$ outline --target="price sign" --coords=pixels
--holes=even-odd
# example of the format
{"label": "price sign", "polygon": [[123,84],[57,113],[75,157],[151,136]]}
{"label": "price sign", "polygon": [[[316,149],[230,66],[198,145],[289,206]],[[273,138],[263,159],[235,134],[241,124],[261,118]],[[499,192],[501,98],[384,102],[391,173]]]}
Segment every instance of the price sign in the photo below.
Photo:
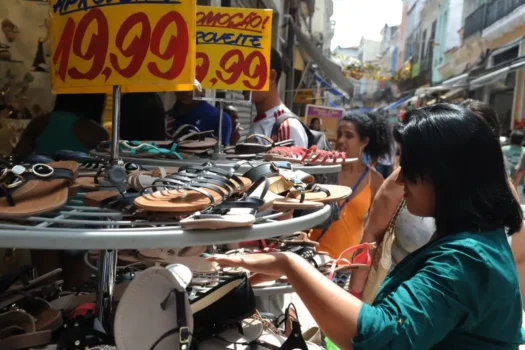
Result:
{"label": "price sign", "polygon": [[123,91],[164,91],[191,90],[194,82],[195,52],[195,1],[157,0],[50,0],[51,35],[52,55],[51,60],[53,93],[103,92],[110,93],[113,85],[121,85]]}
{"label": "price sign", "polygon": [[262,9],[225,8],[218,7],[198,6],[196,16],[197,31],[196,36],[197,49],[196,60],[196,78],[204,88],[235,90],[269,90],[270,57],[272,28],[272,10]]}

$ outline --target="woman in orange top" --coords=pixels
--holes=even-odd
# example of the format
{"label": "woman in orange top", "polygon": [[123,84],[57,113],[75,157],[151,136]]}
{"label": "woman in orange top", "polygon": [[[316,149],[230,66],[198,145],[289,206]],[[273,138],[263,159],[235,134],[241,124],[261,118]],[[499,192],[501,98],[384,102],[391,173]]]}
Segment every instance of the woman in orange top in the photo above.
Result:
{"label": "woman in orange top", "polygon": [[328,252],[331,257],[336,258],[346,249],[359,243],[363,234],[364,221],[376,192],[383,182],[382,176],[376,172],[366,159],[373,162],[383,155],[387,154],[390,150],[392,140],[390,123],[386,119],[375,113],[365,113],[348,111],[340,121],[338,127],[338,150],[345,152],[348,158],[358,158],[358,161],[343,165],[342,171],[338,175],[338,184],[352,188],[352,195],[339,205],[340,209],[339,219],[331,223],[327,229],[316,229],[311,232],[311,239],[320,242],[318,250]]}

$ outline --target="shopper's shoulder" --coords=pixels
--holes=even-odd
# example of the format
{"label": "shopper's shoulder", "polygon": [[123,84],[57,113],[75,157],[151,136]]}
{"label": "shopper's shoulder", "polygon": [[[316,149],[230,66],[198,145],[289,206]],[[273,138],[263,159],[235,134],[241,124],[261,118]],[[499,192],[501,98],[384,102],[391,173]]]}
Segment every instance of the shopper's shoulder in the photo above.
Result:
{"label": "shopper's shoulder", "polygon": [[498,261],[501,262],[502,255],[507,255],[511,256],[511,252],[508,243],[506,234],[503,229],[483,232],[463,232],[451,234],[445,237],[440,239],[432,245],[429,254],[436,256],[454,254],[454,260],[461,261],[475,261],[474,265],[492,265]]}

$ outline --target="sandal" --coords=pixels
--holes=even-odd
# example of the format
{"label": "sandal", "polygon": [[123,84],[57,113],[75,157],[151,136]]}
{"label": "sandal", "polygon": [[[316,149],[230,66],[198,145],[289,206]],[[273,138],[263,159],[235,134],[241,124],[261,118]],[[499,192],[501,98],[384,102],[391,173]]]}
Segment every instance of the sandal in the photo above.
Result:
{"label": "sandal", "polygon": [[42,331],[49,330],[54,331],[60,328],[63,323],[62,315],[59,310],[53,309],[49,303],[43,299],[31,297],[30,296],[18,295],[17,298],[10,300],[10,304],[3,303],[3,307],[0,310],[0,315],[10,311],[20,311],[29,314],[36,320],[35,327],[35,331]]}
{"label": "sandal", "polygon": [[37,331],[36,320],[29,314],[25,312],[13,310],[2,314],[0,314],[0,349],[5,350],[25,349],[44,346],[52,342],[52,332],[50,329],[41,331]]}
{"label": "sandal", "polygon": [[[333,281],[341,287],[345,288],[350,277],[350,271],[356,269],[364,269],[369,268],[372,262],[370,254],[370,249],[376,248],[376,243],[362,243],[344,250],[337,259],[332,261],[328,275],[328,279]],[[343,257],[359,249],[363,249],[364,250],[357,255],[350,261]]]}
{"label": "sandal", "polygon": [[[189,230],[202,229],[221,229],[243,227],[248,227],[253,225],[256,221],[255,213],[264,211],[264,208],[272,205],[272,202],[266,202],[264,199],[268,190],[269,184],[267,178],[261,177],[251,187],[244,195],[241,199],[237,200],[223,202],[217,206],[212,206],[202,212],[198,212],[191,216],[180,221],[181,228]],[[259,194],[254,194],[255,190],[259,190],[259,186],[263,187]]]}
{"label": "sandal", "polygon": [[[351,194],[351,190],[349,187],[337,185],[320,185],[313,183],[307,184],[298,179],[300,175],[292,176],[293,172],[288,171],[286,172],[280,172],[278,176],[275,176],[269,179],[270,183],[270,191],[280,197],[275,199],[274,204],[274,208],[278,210],[295,209],[313,209],[321,207],[325,204],[341,202]],[[312,180],[308,177],[300,176],[310,181]]]}
{"label": "sandal", "polygon": [[319,150],[315,145],[307,149],[295,146],[293,147],[276,147],[270,150],[265,154],[264,159],[267,161],[287,161],[309,165],[344,164],[357,161],[357,158],[346,158],[346,154],[343,152]]}
{"label": "sandal", "polygon": [[178,148],[188,153],[201,153],[205,152],[214,148],[217,143],[216,139],[212,137],[207,137],[205,136],[213,134],[213,130],[204,131],[200,131],[197,127],[189,124],[186,124],[181,126],[173,133],[171,137],[178,146]]}
{"label": "sandal", "polygon": [[68,188],[75,180],[78,173],[78,163],[73,161],[63,161],[44,164],[35,164],[30,167],[26,167],[22,165],[16,165],[10,168],[6,167],[0,167],[0,181],[1,185],[0,194],[0,218],[23,218],[51,211],[61,207],[67,202],[69,190]]}
{"label": "sandal", "polygon": [[[175,151],[177,148],[177,143],[172,143],[169,149],[161,147],[154,142],[147,143],[139,141],[127,141],[123,140],[119,142],[119,152],[124,156],[138,157],[141,158],[160,157],[173,158],[181,160],[183,159],[181,155]],[[111,145],[111,141],[105,141],[100,143],[97,149],[99,151],[108,151]]]}
{"label": "sandal", "polygon": [[[260,153],[264,153],[276,147],[285,146],[289,146],[294,145],[294,140],[291,139],[278,142],[275,142],[270,138],[264,135],[258,134],[252,134],[246,138],[245,142],[237,144],[234,148],[236,154],[242,154],[244,155],[251,154],[255,155]],[[262,140],[266,142],[266,144],[247,142],[253,139],[257,139]]]}
{"label": "sandal", "polygon": [[64,150],[55,153],[52,158],[58,161],[74,161],[78,162],[81,170],[97,170],[103,165],[103,161],[100,159],[83,152]]}

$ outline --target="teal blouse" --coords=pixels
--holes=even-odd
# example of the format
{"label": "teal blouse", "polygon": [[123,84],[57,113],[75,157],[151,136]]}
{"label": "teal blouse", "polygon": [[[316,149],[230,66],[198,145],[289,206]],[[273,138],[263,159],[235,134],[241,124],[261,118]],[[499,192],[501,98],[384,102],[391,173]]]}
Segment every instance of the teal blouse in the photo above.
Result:
{"label": "teal blouse", "polygon": [[405,350],[444,349],[481,350],[518,349],[520,344],[525,343],[525,333],[522,329],[522,306],[519,281],[511,250],[503,230],[489,232],[453,234],[430,243],[415,251],[402,260],[389,274],[379,290],[374,305],[363,305],[358,320],[358,335],[353,339],[354,349],[394,349]]}

